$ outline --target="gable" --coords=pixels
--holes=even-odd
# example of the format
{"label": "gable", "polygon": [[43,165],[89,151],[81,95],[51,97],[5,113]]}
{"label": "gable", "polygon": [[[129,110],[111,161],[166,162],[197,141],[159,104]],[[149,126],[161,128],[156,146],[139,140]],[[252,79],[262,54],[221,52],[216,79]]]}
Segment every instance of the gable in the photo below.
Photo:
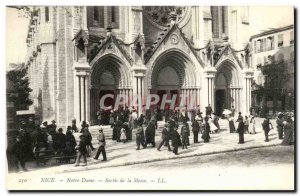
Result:
{"label": "gable", "polygon": [[221,65],[223,61],[228,60],[229,60],[240,67],[242,69],[243,66],[234,53],[234,52],[230,46],[229,44],[227,45],[226,45],[222,51],[221,51],[218,59],[216,63],[215,61],[215,65],[216,69]]}
{"label": "gable", "polygon": [[118,40],[114,36],[110,36],[103,40],[101,44],[94,47],[91,52],[90,63],[90,64],[94,64],[100,57],[105,55],[108,54],[113,54],[119,57],[123,60],[128,62],[131,66],[133,64],[133,60],[131,56],[127,53],[126,49],[122,48],[124,47],[120,45]]}
{"label": "gable", "polygon": [[145,64],[148,64],[148,62],[153,60],[156,56],[164,51],[172,48],[174,49],[178,49],[184,52],[190,56],[194,56],[201,65],[205,65],[204,64],[201,59],[197,54],[190,42],[184,35],[175,23],[170,29],[166,29],[160,33],[160,35],[150,48],[149,48],[145,54],[144,58],[145,60]]}

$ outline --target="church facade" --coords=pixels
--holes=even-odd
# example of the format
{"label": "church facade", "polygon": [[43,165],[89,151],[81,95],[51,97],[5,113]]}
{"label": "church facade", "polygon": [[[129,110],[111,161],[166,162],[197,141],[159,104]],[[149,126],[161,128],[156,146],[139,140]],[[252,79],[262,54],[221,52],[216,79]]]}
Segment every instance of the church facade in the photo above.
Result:
{"label": "church facade", "polygon": [[[29,24],[27,42],[28,46],[27,59],[27,64],[29,68],[30,86],[33,90],[31,97],[35,101],[31,108],[42,120],[52,121],[54,118],[59,126],[67,126],[74,117],[79,122],[84,120],[91,124],[96,122],[100,99],[107,94],[124,95],[131,100],[137,97],[141,100],[151,94],[155,94],[162,98],[163,93],[169,96],[181,94],[187,96],[195,95],[195,103],[204,111],[206,106],[210,104],[215,112],[219,114],[226,108],[235,107],[237,112],[248,114],[251,104],[251,85],[254,74],[251,61],[251,49],[249,43],[249,12],[247,7],[208,6],[206,7],[192,6],[88,6],[55,6],[51,7],[35,7]],[[138,112],[142,113],[142,108],[138,106]],[[113,103],[113,99],[107,102]]]}

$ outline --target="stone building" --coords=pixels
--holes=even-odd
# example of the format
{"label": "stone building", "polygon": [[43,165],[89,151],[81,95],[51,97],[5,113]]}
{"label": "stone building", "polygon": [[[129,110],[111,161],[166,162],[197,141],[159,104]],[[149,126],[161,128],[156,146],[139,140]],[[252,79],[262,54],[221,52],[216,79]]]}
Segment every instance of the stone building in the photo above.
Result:
{"label": "stone building", "polygon": [[253,49],[252,53],[254,74],[252,98],[252,105],[261,109],[263,114],[264,113],[271,115],[281,111],[294,110],[294,37],[294,25],[287,26],[263,32],[259,34],[251,36],[250,40]]}
{"label": "stone building", "polygon": [[109,6],[54,6],[52,7],[35,7],[30,22],[27,38],[28,50],[27,64],[30,70],[31,85],[33,89],[32,98],[34,102],[33,107],[36,113],[43,120],[50,120],[55,119],[59,126],[66,126],[75,117],[78,121],[87,120],[91,125],[95,123],[100,98],[108,93],[117,94],[124,94],[130,97],[145,97],[151,93],[160,95],[165,94],[171,95],[178,94],[188,95],[196,94],[196,102],[203,112],[209,103],[219,115],[224,108],[234,107],[243,114],[248,113],[251,102],[251,85],[254,72],[252,68],[249,40],[249,14],[248,7],[209,6],[205,7],[191,6],[129,6],[125,7]]}

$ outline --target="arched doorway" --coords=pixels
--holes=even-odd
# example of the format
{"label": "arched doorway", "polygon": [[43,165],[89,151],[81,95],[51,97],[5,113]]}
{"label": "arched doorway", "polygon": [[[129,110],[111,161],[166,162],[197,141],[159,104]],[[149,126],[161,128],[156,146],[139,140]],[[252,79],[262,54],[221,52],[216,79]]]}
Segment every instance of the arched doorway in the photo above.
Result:
{"label": "arched doorway", "polygon": [[227,96],[228,92],[227,93],[228,84],[225,77],[223,73],[222,72],[217,75],[215,85],[215,105],[216,109],[215,111],[217,115],[221,116],[222,112],[224,109],[229,107],[227,99]]}
{"label": "arched doorway", "polygon": [[[105,124],[109,124],[109,120],[110,110],[115,108],[116,95],[121,94],[126,96],[130,99],[132,97],[131,74],[130,69],[126,66],[124,62],[119,59],[119,58],[112,55],[107,55],[96,62],[92,69],[91,79],[90,100],[91,105],[90,108],[91,124],[96,124],[97,120],[97,112],[100,108],[102,112],[103,121],[101,121]],[[104,105],[99,105],[102,97],[104,101]],[[123,106],[124,107],[129,103],[124,103]]]}
{"label": "arched doorway", "polygon": [[[194,101],[194,105],[199,104],[199,93],[200,73],[199,76],[197,70],[194,65],[186,55],[180,51],[175,50],[171,50],[164,53],[157,58],[153,65],[150,79],[149,83],[151,84],[150,89],[150,93],[156,94],[162,99],[163,95],[167,94],[167,99],[170,101],[175,94],[177,96],[175,104],[175,107],[180,104],[180,95],[186,96],[187,98],[184,103],[185,105],[189,105],[189,97],[195,96]],[[160,106],[161,101],[157,104]],[[164,106],[168,107],[169,103]]]}
{"label": "arched doorway", "polygon": [[223,61],[217,69],[216,77],[215,78],[215,113],[220,116],[221,116],[224,109],[230,109],[233,105],[238,113],[239,110],[240,112],[241,100],[241,89],[239,79],[239,72],[238,70],[233,63],[228,61]]}

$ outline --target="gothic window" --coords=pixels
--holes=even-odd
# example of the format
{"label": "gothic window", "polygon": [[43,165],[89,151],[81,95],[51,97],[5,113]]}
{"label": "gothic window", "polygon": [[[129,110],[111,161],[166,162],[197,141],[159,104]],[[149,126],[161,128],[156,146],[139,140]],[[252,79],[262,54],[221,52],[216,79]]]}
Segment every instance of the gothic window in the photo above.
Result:
{"label": "gothic window", "polygon": [[104,7],[102,6],[94,6],[93,9],[93,25],[96,26],[103,28],[104,28]]}
{"label": "gothic window", "polygon": [[212,27],[213,37],[216,38],[221,38],[223,33],[226,34],[227,34],[227,30],[228,26],[227,21],[227,7],[225,6],[212,6],[211,9],[212,23]]}
{"label": "gothic window", "polygon": [[168,19],[170,12],[175,11],[177,15],[177,22],[179,22],[183,19],[186,14],[187,10],[187,7],[183,6],[143,6],[144,14],[149,21],[153,24],[160,27],[165,27],[168,25],[169,21]]}
{"label": "gothic window", "polygon": [[283,47],[283,34],[279,34],[278,37],[278,47]]}
{"label": "gothic window", "polygon": [[112,23],[115,23],[116,21],[116,15],[115,10],[115,6],[112,6],[111,11],[111,19]]}
{"label": "gothic window", "polygon": [[48,22],[49,20],[49,7],[45,7],[45,21]]}
{"label": "gothic window", "polygon": [[107,19],[107,23],[112,25],[113,28],[119,28],[119,8],[116,6],[109,6],[111,7],[107,7],[108,12],[107,12],[108,14]]}
{"label": "gothic window", "polygon": [[85,58],[85,50],[84,43],[83,39],[81,39],[78,41],[77,50],[77,58],[80,59]]}
{"label": "gothic window", "polygon": [[135,54],[135,62],[137,63],[141,63],[142,59],[142,47],[139,41],[136,45],[135,52],[136,56]]}

